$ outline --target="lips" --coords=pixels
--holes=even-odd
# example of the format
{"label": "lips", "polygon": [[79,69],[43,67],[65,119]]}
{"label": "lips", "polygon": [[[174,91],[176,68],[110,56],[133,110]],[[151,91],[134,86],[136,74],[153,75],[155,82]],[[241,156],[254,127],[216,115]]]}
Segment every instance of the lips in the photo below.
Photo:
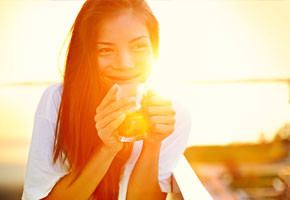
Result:
{"label": "lips", "polygon": [[122,75],[114,76],[106,75],[107,78],[115,80],[119,81],[117,80],[124,81],[134,79],[140,76],[140,74],[135,74],[133,75]]}

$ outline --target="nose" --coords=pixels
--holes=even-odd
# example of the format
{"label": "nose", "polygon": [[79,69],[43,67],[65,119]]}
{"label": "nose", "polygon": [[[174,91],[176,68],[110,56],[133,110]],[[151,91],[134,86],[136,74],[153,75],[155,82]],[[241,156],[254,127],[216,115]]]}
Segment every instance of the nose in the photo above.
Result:
{"label": "nose", "polygon": [[120,53],[118,57],[118,60],[114,66],[115,69],[124,70],[131,69],[135,67],[134,60],[133,62],[132,56],[128,50],[124,50],[121,52]]}

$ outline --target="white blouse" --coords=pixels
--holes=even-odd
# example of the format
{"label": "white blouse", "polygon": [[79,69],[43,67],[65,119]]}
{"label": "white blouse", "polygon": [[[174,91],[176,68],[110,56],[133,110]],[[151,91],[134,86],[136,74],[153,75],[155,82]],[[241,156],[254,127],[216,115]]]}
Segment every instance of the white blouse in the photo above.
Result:
{"label": "white blouse", "polygon": [[[56,124],[62,91],[62,83],[57,83],[48,87],[44,92],[41,98],[35,114],[33,130],[26,170],[22,200],[37,200],[46,197],[60,178],[69,173],[66,169],[62,167],[58,159],[55,165],[52,164],[53,156],[53,145],[54,141]],[[172,172],[184,150],[189,136],[191,124],[191,118],[188,112],[183,107],[183,109],[178,105],[173,103],[176,113],[175,119],[176,117],[175,129],[173,133],[165,139],[162,143],[159,159],[159,167],[158,178],[161,191],[167,193],[172,192],[171,183],[171,178]],[[135,141],[132,152],[128,160],[123,167],[119,184],[119,195],[118,200],[125,200],[129,178],[141,152],[143,141]]]}

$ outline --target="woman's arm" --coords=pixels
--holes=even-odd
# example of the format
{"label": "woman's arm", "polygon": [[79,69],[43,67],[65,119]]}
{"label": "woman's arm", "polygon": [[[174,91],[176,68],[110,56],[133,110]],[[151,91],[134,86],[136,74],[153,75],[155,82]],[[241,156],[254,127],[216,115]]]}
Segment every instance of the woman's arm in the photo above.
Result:
{"label": "woman's arm", "polygon": [[60,179],[54,187],[48,196],[43,199],[49,200],[53,199],[54,200],[67,199],[74,200],[87,200],[92,194],[106,173],[110,166],[113,159],[117,153],[103,147],[103,148],[98,149],[87,163],[80,175],[75,181],[72,185],[68,186],[71,182],[75,176],[75,174],[71,173],[67,175]]}
{"label": "woman's arm", "polygon": [[97,133],[103,144],[101,148],[97,150],[89,160],[80,175],[72,185],[69,185],[76,175],[74,172],[63,177],[54,187],[46,199],[51,199],[56,200],[60,199],[81,200],[87,200],[92,194],[105,175],[117,153],[122,149],[123,143],[118,138],[117,133],[117,129],[124,120],[127,112],[136,106],[136,99],[132,98],[126,98],[118,99],[117,95],[119,90],[118,85],[114,85],[107,93],[98,107],[97,107],[94,119],[96,123],[95,126],[97,130]]}
{"label": "woman's arm", "polygon": [[127,200],[142,200],[142,199],[146,200],[150,199],[151,200],[159,200],[166,199],[166,193],[162,193],[159,185],[158,178],[158,167],[160,150],[161,146],[161,142],[157,143],[152,143],[144,142],[141,154],[134,168],[129,181],[128,185],[127,196]]}
{"label": "woman's arm", "polygon": [[170,135],[171,135],[174,130],[175,122],[175,111],[172,107],[172,104],[170,100],[159,97],[153,90],[149,90],[146,95],[141,102],[144,114],[148,118],[149,130],[148,137],[144,140],[141,154],[134,168],[128,184],[127,195],[127,200],[136,200],[134,199],[143,200],[141,199],[159,200],[166,199],[167,194],[162,192],[160,187],[158,178],[159,162],[159,158],[162,141]]}

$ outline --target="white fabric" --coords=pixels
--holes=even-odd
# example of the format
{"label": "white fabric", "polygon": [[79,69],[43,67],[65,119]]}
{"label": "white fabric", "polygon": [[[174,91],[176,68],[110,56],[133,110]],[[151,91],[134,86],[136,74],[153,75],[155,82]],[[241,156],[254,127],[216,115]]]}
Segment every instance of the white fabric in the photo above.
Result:
{"label": "white fabric", "polygon": [[[46,197],[60,178],[69,173],[66,169],[61,167],[59,159],[56,165],[52,165],[54,135],[62,91],[62,83],[57,83],[48,87],[43,94],[40,101],[35,114],[34,124],[28,160],[26,167],[26,172],[22,200],[34,200]],[[162,145],[159,160],[159,182],[162,192],[171,192],[171,180],[172,170],[176,165],[180,156],[183,152],[190,132],[191,118],[187,111],[186,111],[177,105],[173,104],[175,106],[176,114],[176,118],[175,131],[161,143]],[[123,168],[120,181],[119,200],[126,200],[126,195],[128,182],[133,169],[142,149],[143,141],[138,141],[134,143],[132,154]]]}

